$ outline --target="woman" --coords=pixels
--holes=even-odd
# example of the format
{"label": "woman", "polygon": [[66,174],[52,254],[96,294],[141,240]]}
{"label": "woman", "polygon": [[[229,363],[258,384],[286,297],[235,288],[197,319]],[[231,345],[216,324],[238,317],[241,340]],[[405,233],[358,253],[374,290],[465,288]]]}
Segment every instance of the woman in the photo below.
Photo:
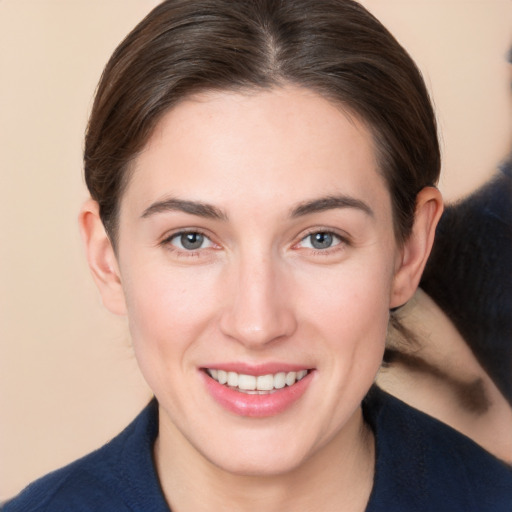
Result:
{"label": "woman", "polygon": [[84,174],[92,197],[82,208],[80,224],[93,276],[108,310],[128,317],[136,359],[156,398],[125,431],[99,451],[37,482],[5,507],[5,512],[16,510],[326,510],[507,510],[512,498],[512,476],[507,468],[463,437],[371,387],[384,353],[389,314],[413,295],[427,259],[443,204],[436,185],[440,162],[434,115],[422,79],[410,58],[380,23],[355,2],[334,0],[171,1],[162,3],[126,37],[108,63],[99,86],[86,137]]}

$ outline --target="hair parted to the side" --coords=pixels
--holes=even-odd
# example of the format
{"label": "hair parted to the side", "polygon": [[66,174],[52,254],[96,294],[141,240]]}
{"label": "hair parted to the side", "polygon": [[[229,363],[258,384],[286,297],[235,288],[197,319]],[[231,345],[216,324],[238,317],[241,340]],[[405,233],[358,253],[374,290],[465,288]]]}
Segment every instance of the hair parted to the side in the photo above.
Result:
{"label": "hair parted to the side", "polygon": [[437,184],[440,168],[440,157],[435,117],[421,74],[408,54],[382,25],[357,2],[350,0],[167,0],[158,5],[125,39],[114,52],[101,77],[87,130],[84,155],[85,179],[92,197],[99,203],[101,218],[115,246],[118,210],[123,191],[129,179],[130,163],[147,142],[154,128],[165,112],[189,95],[207,90],[239,90],[277,87],[287,84],[308,88],[324,96],[367,124],[373,133],[378,161],[392,198],[396,238],[401,243],[409,234],[414,218],[416,195],[423,187]]}

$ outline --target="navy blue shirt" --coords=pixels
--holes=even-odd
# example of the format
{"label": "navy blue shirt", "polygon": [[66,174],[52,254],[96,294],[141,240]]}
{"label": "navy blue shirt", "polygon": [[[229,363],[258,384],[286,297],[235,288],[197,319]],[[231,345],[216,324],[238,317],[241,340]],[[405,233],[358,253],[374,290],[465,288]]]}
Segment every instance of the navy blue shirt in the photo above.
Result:
{"label": "navy blue shirt", "polygon": [[[374,485],[366,512],[412,511],[417,512],[512,512],[512,469],[483,450],[469,439],[436,420],[408,406],[377,388],[371,389],[363,404],[364,416],[376,435],[376,467]],[[17,497],[3,506],[1,512],[170,512],[161,490],[152,457],[153,445],[158,433],[158,406],[154,399],[123,432],[102,448],[71,464],[46,476],[30,485]]]}

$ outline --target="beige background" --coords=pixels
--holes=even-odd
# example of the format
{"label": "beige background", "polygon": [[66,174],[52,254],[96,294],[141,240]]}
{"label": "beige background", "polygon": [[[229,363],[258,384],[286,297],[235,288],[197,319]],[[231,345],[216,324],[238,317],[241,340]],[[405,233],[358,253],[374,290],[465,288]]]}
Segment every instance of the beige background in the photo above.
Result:
{"label": "beige background", "polygon": [[[157,1],[153,0],[0,0],[0,457],[0,501],[17,492],[31,480],[103,444],[126,424],[151,397],[133,360],[125,322],[104,312],[86,267],[76,225],[77,210],[87,196],[81,173],[81,153],[83,133],[97,80],[103,66],[116,44]],[[448,199],[459,197],[486,181],[511,146],[511,122],[510,73],[505,58],[511,40],[512,1],[506,0],[367,0],[363,2],[391,29],[421,66],[437,106],[443,140],[444,172],[441,187]]]}

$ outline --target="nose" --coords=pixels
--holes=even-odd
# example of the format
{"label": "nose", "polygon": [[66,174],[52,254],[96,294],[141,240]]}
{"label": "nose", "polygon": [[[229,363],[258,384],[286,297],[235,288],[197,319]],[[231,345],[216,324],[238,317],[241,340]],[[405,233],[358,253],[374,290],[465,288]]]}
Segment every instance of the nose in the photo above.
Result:
{"label": "nose", "polygon": [[224,335],[237,340],[248,348],[255,349],[264,347],[271,343],[291,336],[297,327],[297,321],[292,302],[285,286],[286,279],[283,270],[280,271],[278,263],[269,258],[253,256],[240,263],[235,271],[231,268],[229,284],[225,291],[228,296],[225,307],[222,312],[220,322],[220,328]]}

